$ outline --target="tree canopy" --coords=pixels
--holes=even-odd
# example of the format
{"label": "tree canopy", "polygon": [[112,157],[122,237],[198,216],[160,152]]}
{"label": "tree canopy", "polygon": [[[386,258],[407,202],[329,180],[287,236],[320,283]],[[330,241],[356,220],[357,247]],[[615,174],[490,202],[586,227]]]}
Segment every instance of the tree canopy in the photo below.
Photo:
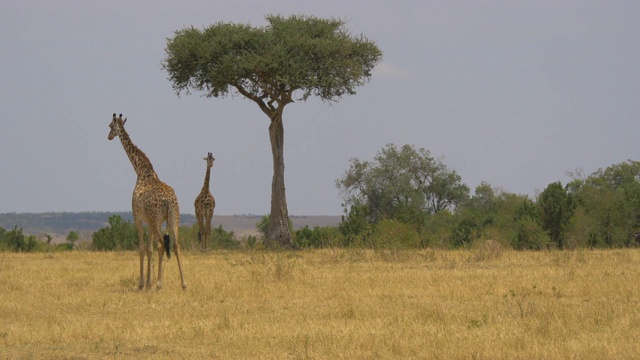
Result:
{"label": "tree canopy", "polygon": [[176,31],[174,37],[168,40],[166,50],[167,56],[163,64],[176,92],[203,91],[207,97],[222,97],[228,95],[233,88],[246,97],[254,101],[267,113],[294,101],[293,93],[300,89],[302,101],[314,95],[328,102],[334,102],[346,95],[355,94],[355,88],[364,84],[370,79],[373,69],[380,59],[382,54],[375,44],[362,35],[352,36],[346,28],[343,20],[296,15],[288,17],[270,15],[266,17],[269,25],[262,27],[252,27],[248,25],[220,22],[202,30],[191,27]]}

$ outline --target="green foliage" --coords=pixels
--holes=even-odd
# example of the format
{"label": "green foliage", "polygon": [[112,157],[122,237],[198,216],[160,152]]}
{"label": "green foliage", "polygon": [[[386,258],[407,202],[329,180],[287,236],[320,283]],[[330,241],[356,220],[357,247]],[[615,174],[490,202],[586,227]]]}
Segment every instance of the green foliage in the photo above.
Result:
{"label": "green foliage", "polygon": [[233,231],[227,231],[223,229],[221,225],[212,229],[212,236],[211,249],[235,249],[240,247],[240,242],[236,240],[235,235]]}
{"label": "green foliage", "polygon": [[479,224],[472,219],[466,218],[459,216],[459,220],[456,225],[453,231],[452,238],[452,245],[456,247],[470,244],[480,237],[481,233],[481,228]]}
{"label": "green foliage", "polygon": [[256,224],[256,228],[259,233],[262,237],[267,237],[270,216],[268,215],[264,215]]}
{"label": "green foliage", "polygon": [[60,244],[56,244],[49,248],[52,249],[54,251],[70,251],[74,249],[74,246],[70,243],[58,243]]}
{"label": "green foliage", "polygon": [[600,169],[592,174],[587,180],[587,184],[599,188],[618,189],[640,181],[640,161],[633,161],[629,160],[619,164],[615,164],[610,166],[604,170]]}
{"label": "green foliage", "polygon": [[[235,249],[240,247],[240,242],[236,240],[234,232],[224,230],[221,225],[212,229],[210,238],[209,239],[208,248],[212,250],[219,249]],[[179,229],[179,240],[181,249],[191,251],[201,251],[201,245],[198,239],[198,235],[199,229],[197,224],[191,225],[182,225]]]}
{"label": "green foliage", "polygon": [[510,207],[512,210],[512,222],[511,231],[512,235],[510,241],[512,248],[519,250],[540,250],[548,247],[550,243],[548,235],[541,225],[538,209],[535,203],[526,196],[513,196],[509,198],[515,207]]}
{"label": "green foliage", "polygon": [[[611,247],[636,246],[635,233],[640,232],[640,162],[629,161],[598,171],[587,177],[579,173],[564,189],[560,182],[550,183],[534,202],[526,196],[497,191],[485,182],[478,186],[473,197],[461,196],[443,211],[437,207],[419,206],[415,204],[434,204],[428,201],[420,202],[420,193],[411,181],[419,177],[409,176],[424,166],[401,167],[406,163],[426,164],[432,161],[428,153],[407,148],[399,151],[389,144],[378,156],[375,163],[352,159],[350,169],[336,183],[345,195],[345,208],[351,207],[339,227],[347,245],[372,244],[376,226],[382,221],[389,219],[416,226],[422,245],[446,248],[471,245],[479,241],[494,240],[505,246],[523,250],[556,248]],[[409,160],[416,154],[425,161]],[[415,183],[421,186],[429,182],[423,181]]]}
{"label": "green foliage", "polygon": [[[256,228],[260,234],[263,238],[268,238],[269,236],[268,232],[270,223],[270,215],[264,215],[256,224]],[[293,223],[291,219],[289,217],[288,222],[289,229],[293,229]]]}
{"label": "green foliage", "polygon": [[257,236],[251,235],[250,235],[246,238],[245,243],[247,248],[253,249],[256,248],[257,244],[258,244],[258,240]]}
{"label": "green foliage", "polygon": [[109,226],[100,229],[92,235],[92,241],[94,248],[101,251],[120,250],[132,250],[137,249],[139,245],[138,238],[138,234],[135,225],[128,221],[124,221],[120,215],[111,215],[108,220]]}
{"label": "green foliage", "polygon": [[368,206],[364,205],[352,205],[348,212],[345,208],[346,216],[343,216],[341,222],[338,226],[338,231],[343,235],[341,245],[346,246],[352,245],[358,243],[361,238],[367,236],[372,230],[373,226],[369,219],[370,219]]}
{"label": "green foliage", "polygon": [[572,218],[571,222],[566,231],[564,248],[571,250],[590,247],[592,248],[598,246],[595,235],[597,232],[598,225],[594,217],[588,215],[584,207],[580,206],[576,210]]}
{"label": "green foliage", "polygon": [[369,244],[363,244],[375,249],[398,250],[405,249],[417,248],[421,246],[421,241],[415,227],[397,220],[391,219],[385,219],[376,224],[372,235]]}
{"label": "green foliage", "polygon": [[343,245],[341,241],[342,237],[340,230],[336,227],[322,227],[316,226],[311,230],[307,225],[305,227],[297,230],[294,235],[294,242],[297,248],[322,248],[333,247],[339,245]]}
{"label": "green foliage", "polygon": [[[34,234],[43,234],[43,240],[46,244],[48,234],[67,234],[71,231],[76,231],[80,234],[86,232],[94,232],[105,226],[105,220],[110,216],[118,214],[123,220],[133,222],[132,211],[127,212],[76,212],[78,213],[64,212],[30,213],[0,213],[0,227],[11,228],[15,226],[22,228],[25,233]],[[181,222],[186,223],[193,223],[196,217],[192,214],[180,214]]]}
{"label": "green foliage", "polygon": [[528,216],[523,216],[515,221],[515,233],[511,243],[512,248],[519,250],[539,250],[546,249],[551,243],[548,234],[536,220]]}
{"label": "green foliage", "polygon": [[202,247],[200,243],[198,238],[199,228],[197,223],[190,225],[180,225],[178,234],[181,250],[194,251],[201,251]]}
{"label": "green foliage", "polygon": [[567,226],[570,222],[575,210],[575,204],[573,196],[565,190],[560,182],[555,182],[548,185],[538,198],[538,202],[539,206],[541,223],[543,227],[547,232],[552,242],[561,249],[565,246],[563,243]]}
{"label": "green foliage", "polygon": [[433,158],[427,150],[423,149],[416,150],[413,146],[405,145],[399,150],[392,144],[388,144],[378,153],[373,162],[351,159],[350,167],[341,178],[336,181],[336,186],[343,192],[345,200],[344,206],[367,206],[367,215],[370,222],[375,223],[385,219],[395,219],[407,223],[423,225],[429,215],[448,209],[454,209],[468,198],[469,188],[461,182],[461,178],[454,170],[450,170],[441,162]]}
{"label": "green foliage", "polygon": [[452,234],[456,221],[456,216],[448,211],[441,211],[429,217],[427,224],[420,230],[421,241],[422,245],[437,248],[448,249],[453,247],[452,238]]}
{"label": "green foliage", "polygon": [[174,36],[167,41],[165,58],[161,64],[167,72],[176,92],[194,90],[203,91],[209,97],[227,96],[232,86],[251,100],[277,101],[281,103],[291,102],[291,94],[297,90],[302,91],[302,100],[315,95],[326,101],[335,101],[343,96],[355,93],[355,87],[362,85],[370,78],[374,67],[380,61],[382,53],[373,42],[362,36],[351,36],[344,26],[346,21],[335,19],[323,19],[310,16],[295,15],[287,17],[270,15],[266,17],[268,25],[264,27],[253,27],[249,25],[219,22],[201,30],[191,27],[176,31]]}
{"label": "green foliage", "polygon": [[13,230],[7,231],[3,229],[2,234],[0,238],[0,249],[5,251],[22,252],[32,252],[40,250],[43,248],[43,244],[37,240],[34,235],[24,236],[22,229],[15,226]]}
{"label": "green foliage", "polygon": [[454,227],[452,237],[452,245],[457,246],[468,245],[480,238],[484,229],[494,223],[497,216],[497,209],[500,199],[496,194],[495,190],[486,182],[482,182],[475,190],[475,195],[465,202],[458,208],[456,213],[457,223]]}
{"label": "green foliage", "polygon": [[[612,165],[604,170],[600,169],[587,177],[583,176],[580,172],[575,172],[573,181],[569,184],[571,193],[575,196],[581,215],[580,223],[573,224],[572,233],[575,237],[578,232],[588,237],[588,243],[590,247],[616,247],[631,246],[635,234],[640,228],[640,162],[629,160],[623,163]],[[580,224],[587,224],[586,228],[580,229]]]}
{"label": "green foliage", "polygon": [[71,249],[72,248],[74,247],[76,242],[79,240],[79,236],[78,232],[74,231],[70,231],[66,238],[66,239],[70,245]]}

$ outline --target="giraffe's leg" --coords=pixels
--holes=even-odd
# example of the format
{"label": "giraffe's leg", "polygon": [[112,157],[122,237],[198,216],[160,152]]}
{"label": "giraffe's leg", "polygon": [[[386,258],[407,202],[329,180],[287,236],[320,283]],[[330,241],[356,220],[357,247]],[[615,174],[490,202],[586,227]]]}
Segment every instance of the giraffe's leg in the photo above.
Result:
{"label": "giraffe's leg", "polygon": [[[206,252],[207,249],[206,244],[207,235],[206,234],[206,230],[204,227],[204,225],[200,226],[199,227],[199,239],[201,250],[202,252]],[[199,222],[202,223],[202,221]]]}
{"label": "giraffe's leg", "polygon": [[149,235],[149,240],[147,244],[146,243],[147,265],[147,278],[146,285],[147,289],[150,289],[151,287],[152,282],[151,278],[152,272],[152,261],[153,257],[152,255],[153,243],[154,239],[151,233]]}
{"label": "giraffe's leg", "polygon": [[162,239],[161,232],[161,224],[155,224],[149,228],[149,232],[153,231],[154,235],[154,242],[156,238],[158,242],[158,277],[156,287],[157,290],[160,290],[162,287],[163,273],[164,268],[163,263],[164,255],[165,251]]}
{"label": "giraffe's leg", "polygon": [[213,209],[207,209],[205,213],[205,218],[203,219],[205,231],[205,252],[207,248],[207,243],[211,233],[211,222],[213,213]]}
{"label": "giraffe's leg", "polygon": [[201,241],[200,239],[201,244],[201,248],[202,252],[207,252],[207,236],[208,238],[207,232],[205,227],[204,227],[200,229],[201,235]]}
{"label": "giraffe's leg", "polygon": [[198,225],[198,241],[200,246],[200,250],[204,252],[203,234],[204,236],[203,229],[204,231],[203,224],[203,220],[201,212],[202,212],[199,205],[195,205],[195,212],[196,218]]}
{"label": "giraffe's leg", "polygon": [[204,241],[205,253],[207,250],[207,246],[208,240],[210,236],[211,230],[210,219],[208,223],[207,221],[205,224],[205,229],[204,234],[205,232]]}
{"label": "giraffe's leg", "polygon": [[186,290],[187,286],[183,276],[183,272],[180,259],[180,251],[178,237],[179,222],[179,218],[177,218],[171,214],[169,216],[169,220],[167,223],[168,231],[170,228],[174,240],[173,247],[176,259],[178,264],[181,281],[183,290]]}
{"label": "giraffe's leg", "polygon": [[139,221],[134,219],[138,234],[139,242],[140,269],[139,279],[139,283],[138,287],[141,291],[144,287],[144,258],[145,254],[144,233],[143,224]]}
{"label": "giraffe's leg", "polygon": [[187,287],[184,277],[180,259],[180,254],[179,245],[177,241],[175,241],[173,246],[175,254],[179,269],[181,279],[182,287],[185,291]]}

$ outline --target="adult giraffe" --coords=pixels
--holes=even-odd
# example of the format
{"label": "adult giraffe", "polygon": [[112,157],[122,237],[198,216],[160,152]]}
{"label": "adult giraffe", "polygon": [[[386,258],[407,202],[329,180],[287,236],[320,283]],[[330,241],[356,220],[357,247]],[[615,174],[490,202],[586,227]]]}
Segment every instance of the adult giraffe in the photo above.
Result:
{"label": "adult giraffe", "polygon": [[198,236],[204,251],[207,252],[207,243],[209,235],[211,232],[211,222],[215,206],[215,199],[210,192],[209,188],[210,176],[210,171],[215,159],[210,152],[209,152],[207,157],[203,158],[207,163],[206,173],[204,183],[201,191],[194,201],[195,213],[199,229]]}
{"label": "adult giraffe", "polygon": [[[134,221],[138,232],[139,242],[140,268],[139,289],[144,289],[144,261],[145,253],[148,259],[146,287],[151,288],[151,275],[152,251],[154,240],[159,242],[158,248],[159,252],[157,289],[162,288],[163,268],[163,259],[165,250],[170,259],[170,239],[168,235],[164,235],[164,244],[161,240],[161,228],[163,222],[167,221],[167,229],[173,236],[173,247],[177,261],[182,283],[182,288],[186,290],[186,286],[181,265],[178,237],[178,230],[180,221],[178,201],[174,190],[158,178],[148,157],[131,140],[124,127],[127,119],[122,120],[122,113],[118,118],[114,112],[110,126],[109,141],[118,136],[137,175],[137,179],[132,198],[132,208]],[[149,233],[149,241],[145,246],[143,222],[148,223]]]}

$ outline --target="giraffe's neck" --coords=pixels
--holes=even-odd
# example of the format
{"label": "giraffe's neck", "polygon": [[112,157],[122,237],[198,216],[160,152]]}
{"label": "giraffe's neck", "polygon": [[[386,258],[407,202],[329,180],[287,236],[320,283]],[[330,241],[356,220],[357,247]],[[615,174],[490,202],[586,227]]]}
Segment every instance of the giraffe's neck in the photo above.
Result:
{"label": "giraffe's neck", "polygon": [[205,178],[202,190],[201,189],[201,193],[208,193],[209,191],[210,173],[211,166],[207,166]]}
{"label": "giraffe's neck", "polygon": [[122,126],[119,137],[124,149],[127,154],[134,169],[137,175],[138,179],[149,177],[157,178],[157,174],[156,174],[150,161],[144,152],[138,148],[135,144],[133,144],[128,134]]}

